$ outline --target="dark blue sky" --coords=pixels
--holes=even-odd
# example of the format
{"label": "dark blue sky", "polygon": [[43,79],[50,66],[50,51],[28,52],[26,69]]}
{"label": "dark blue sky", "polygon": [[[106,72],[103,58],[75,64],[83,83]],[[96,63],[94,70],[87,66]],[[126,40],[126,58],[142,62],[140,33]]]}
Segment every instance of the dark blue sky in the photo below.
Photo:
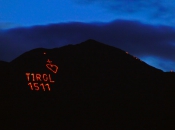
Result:
{"label": "dark blue sky", "polygon": [[63,46],[69,44],[73,44],[82,42],[90,38],[122,49],[129,52],[150,64],[165,71],[175,70],[175,0],[109,0],[111,1],[103,0],[32,0],[28,1],[20,0],[0,0],[0,60],[10,61],[26,51],[39,47],[51,48]]}

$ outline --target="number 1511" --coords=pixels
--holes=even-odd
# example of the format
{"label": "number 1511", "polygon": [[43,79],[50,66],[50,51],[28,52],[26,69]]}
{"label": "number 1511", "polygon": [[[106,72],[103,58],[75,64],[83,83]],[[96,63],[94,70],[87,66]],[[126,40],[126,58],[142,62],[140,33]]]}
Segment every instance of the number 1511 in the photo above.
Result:
{"label": "number 1511", "polygon": [[28,85],[29,85],[31,90],[34,90],[39,91],[41,89],[44,91],[46,91],[46,88],[49,92],[50,90],[50,86],[47,82],[47,84],[42,83],[38,84],[39,83],[33,83],[29,82]]}

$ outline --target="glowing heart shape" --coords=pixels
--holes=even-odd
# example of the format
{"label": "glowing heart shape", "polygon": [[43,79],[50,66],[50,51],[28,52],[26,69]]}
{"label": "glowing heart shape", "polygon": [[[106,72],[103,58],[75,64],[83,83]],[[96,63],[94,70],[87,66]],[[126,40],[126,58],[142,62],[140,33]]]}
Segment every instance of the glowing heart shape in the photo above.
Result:
{"label": "glowing heart shape", "polygon": [[46,64],[46,67],[54,73],[57,73],[58,69],[58,66],[53,64]]}

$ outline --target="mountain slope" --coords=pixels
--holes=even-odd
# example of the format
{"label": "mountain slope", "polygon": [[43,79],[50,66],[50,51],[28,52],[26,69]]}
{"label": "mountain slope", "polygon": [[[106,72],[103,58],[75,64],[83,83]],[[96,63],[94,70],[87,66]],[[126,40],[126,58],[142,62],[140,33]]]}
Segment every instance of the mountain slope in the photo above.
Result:
{"label": "mountain slope", "polygon": [[[6,129],[28,128],[43,129],[152,129],[170,129],[174,128],[174,118],[175,116],[173,107],[175,98],[174,97],[175,92],[174,73],[166,73],[147,64],[121,50],[98,42],[93,40],[89,40],[80,44],[74,45],[70,45],[59,48],[51,49],[47,49],[41,48],[29,51],[23,54],[8,64],[6,73],[1,77],[5,76],[7,80],[1,80],[3,88],[1,91],[2,96],[1,101],[3,105],[1,108],[1,112],[3,120],[0,124]],[[48,88],[46,84],[50,85],[50,92]],[[41,84],[44,84],[45,90]],[[39,85],[39,89],[40,90],[35,86]]]}

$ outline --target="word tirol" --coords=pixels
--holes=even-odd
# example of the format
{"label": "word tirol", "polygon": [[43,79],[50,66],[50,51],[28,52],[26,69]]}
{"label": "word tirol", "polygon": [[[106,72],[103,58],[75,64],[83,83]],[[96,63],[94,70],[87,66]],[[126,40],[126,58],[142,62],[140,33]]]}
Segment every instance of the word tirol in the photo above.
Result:
{"label": "word tirol", "polygon": [[51,75],[49,74],[38,74],[30,73],[26,73],[27,79],[29,81],[42,81],[54,83],[54,82],[56,82],[51,79]]}
{"label": "word tirol", "polygon": [[26,76],[28,83],[29,81],[28,85],[29,85],[31,90],[34,90],[39,91],[41,89],[44,91],[48,90],[49,91],[50,91],[50,87],[49,83],[53,83],[56,81],[53,81],[50,74],[40,74],[36,73],[38,74],[32,73],[26,73]]}

